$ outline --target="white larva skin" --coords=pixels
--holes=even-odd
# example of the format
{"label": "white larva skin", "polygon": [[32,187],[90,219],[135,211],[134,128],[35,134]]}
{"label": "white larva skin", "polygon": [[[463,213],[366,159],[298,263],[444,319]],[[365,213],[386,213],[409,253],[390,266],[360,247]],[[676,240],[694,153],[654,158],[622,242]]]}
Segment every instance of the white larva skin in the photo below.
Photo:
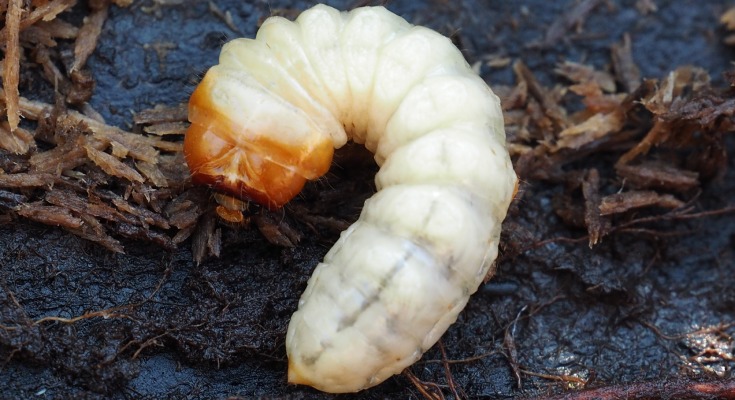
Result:
{"label": "white larva skin", "polygon": [[341,237],[317,267],[290,323],[286,339],[290,382],[309,385],[327,392],[352,392],[374,386],[412,364],[441,337],[491,270],[497,252],[500,229],[517,184],[507,150],[499,100],[472,70],[449,39],[427,28],[413,26],[383,7],[366,7],[344,13],[320,4],[302,13],[294,23],[276,16],[265,21],[255,40],[237,39],[224,46],[218,67],[219,106],[232,109],[234,124],[264,125],[275,124],[283,140],[295,145],[310,140],[311,135],[328,135],[337,149],[350,139],[365,144],[381,167],[376,177],[377,193],[367,201],[359,218]]}

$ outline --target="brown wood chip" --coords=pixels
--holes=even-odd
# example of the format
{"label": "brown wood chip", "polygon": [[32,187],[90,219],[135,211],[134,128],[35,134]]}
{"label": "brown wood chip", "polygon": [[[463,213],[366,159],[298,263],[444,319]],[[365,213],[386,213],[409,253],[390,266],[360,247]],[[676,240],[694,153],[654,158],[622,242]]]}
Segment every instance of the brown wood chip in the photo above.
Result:
{"label": "brown wood chip", "polygon": [[119,7],[126,7],[130,6],[133,2],[133,0],[112,0],[113,3]]}
{"label": "brown wood chip", "polygon": [[133,119],[136,124],[140,125],[164,123],[165,122],[183,122],[188,120],[188,104],[179,104],[181,105],[171,107],[162,105],[156,105],[154,108],[145,110],[135,113]]}
{"label": "brown wood chip", "polygon": [[114,156],[98,150],[91,146],[87,145],[84,148],[88,157],[91,160],[105,172],[110,175],[115,176],[137,182],[142,182],[145,180],[139,173],[129,166],[122,162]]}
{"label": "brown wood chip", "polygon": [[80,105],[84,105],[91,99],[96,83],[91,73],[85,70],[74,70],[70,72],[71,84],[66,100],[69,104]]}
{"label": "brown wood chip", "polygon": [[20,35],[20,42],[23,46],[27,48],[42,47],[53,47],[57,46],[57,43],[51,36],[48,32],[36,26],[32,26],[25,29]]}
{"label": "brown wood chip", "polygon": [[260,231],[269,242],[275,245],[283,247],[292,247],[300,241],[300,234],[284,223],[280,223],[264,212],[253,216],[253,219]]}
{"label": "brown wood chip", "polygon": [[164,122],[144,127],[144,132],[160,136],[173,135],[181,135],[185,134],[187,127],[188,129],[189,124],[184,122]]}
{"label": "brown wood chip", "polygon": [[581,26],[588,16],[597,6],[601,4],[603,0],[582,0],[554,21],[548,28],[542,41],[534,46],[544,48],[556,45],[566,35],[568,31],[576,27],[579,30]]}
{"label": "brown wood chip", "polygon": [[67,22],[60,19],[54,19],[49,21],[40,21],[33,26],[35,26],[49,33],[50,36],[54,38],[65,39],[74,39],[78,36],[79,28]]}
{"label": "brown wood chip", "polygon": [[630,35],[626,33],[623,38],[623,42],[619,43],[613,44],[611,48],[611,53],[613,64],[613,68],[617,79],[623,86],[624,91],[629,93],[634,91],[640,84],[641,80],[640,71],[633,59],[632,54],[632,48]]}
{"label": "brown wood chip", "polygon": [[92,147],[98,150],[104,149],[108,144],[95,140],[91,140],[90,136],[85,136],[78,126],[71,126],[65,125],[73,121],[60,121],[63,126],[58,129],[66,131],[64,141],[54,148],[50,150],[33,154],[30,158],[31,172],[43,172],[60,175],[65,171],[75,168],[88,162],[86,147]]}
{"label": "brown wood chip", "polygon": [[690,121],[696,123],[698,126],[712,129],[721,117],[727,117],[735,115],[735,98],[722,98],[716,95],[706,93],[688,100],[679,98],[672,102],[671,106],[665,114],[661,115],[661,119],[667,121]]}
{"label": "brown wood chip", "polygon": [[69,228],[79,228],[84,224],[83,220],[71,214],[71,212],[66,207],[50,206],[42,205],[35,203],[25,204],[16,210],[18,214],[29,219],[48,225],[59,226]]}
{"label": "brown wood chip", "polygon": [[589,235],[589,241],[588,243],[590,248],[599,243],[602,238],[609,233],[611,224],[609,220],[601,216],[600,208],[601,204],[600,185],[600,178],[597,169],[590,169],[582,183],[582,190],[585,201],[585,214],[584,219]]}
{"label": "brown wood chip", "polygon": [[616,165],[624,165],[629,163],[640,155],[647,154],[651,147],[667,140],[671,132],[671,128],[670,124],[662,121],[657,121],[651,129],[642,140],[620,157]]}
{"label": "brown wood chip", "polygon": [[65,228],[69,231],[82,238],[99,244],[111,251],[117,253],[124,253],[123,247],[120,242],[110,236],[109,235],[103,225],[95,218],[89,215],[82,214],[80,217],[84,223],[80,228]]}
{"label": "brown wood chip", "polygon": [[172,250],[176,248],[172,241],[167,235],[139,226],[122,223],[117,226],[115,231],[116,233],[129,238],[139,240],[143,240],[154,243],[168,250]]}
{"label": "brown wood chip", "polygon": [[647,14],[655,13],[658,9],[657,5],[655,4],[655,0],[637,0],[635,4],[637,11],[643,15],[649,15]]}
{"label": "brown wood chip", "polygon": [[23,0],[9,0],[6,16],[4,32],[5,46],[3,65],[3,75],[2,80],[5,93],[5,101],[6,111],[11,133],[17,129],[20,121],[19,98],[19,90],[18,88],[19,80],[20,47],[19,43],[20,21],[23,4]]}
{"label": "brown wood chip", "polygon": [[731,30],[735,30],[735,7],[730,7],[727,11],[722,14],[720,18],[720,24],[725,25],[726,29]]}
{"label": "brown wood chip", "polygon": [[35,141],[33,135],[25,129],[18,127],[13,131],[8,123],[2,122],[4,123],[0,123],[0,147],[14,154],[20,155],[25,154],[31,149],[35,147]]}
{"label": "brown wood chip", "polygon": [[187,228],[181,229],[177,232],[176,233],[172,239],[172,241],[174,245],[178,245],[182,243],[190,237],[194,231],[197,225],[193,224]]}
{"label": "brown wood chip", "polygon": [[34,61],[42,66],[43,75],[46,80],[58,88],[59,92],[63,93],[67,92],[71,84],[70,80],[63,74],[54,61],[51,60],[50,51],[46,48],[40,45],[33,53],[33,57]]}
{"label": "brown wood chip", "polygon": [[603,90],[610,93],[614,92],[616,89],[615,81],[613,76],[607,72],[595,70],[593,67],[569,61],[565,61],[557,66],[554,71],[558,74],[566,78],[575,83],[585,83],[592,82],[594,83]]}
{"label": "brown wood chip", "polygon": [[[155,164],[157,160],[159,153],[150,143],[150,141],[147,137],[124,131],[114,127],[95,121],[89,124],[89,128],[93,131],[93,136],[103,141],[116,142],[116,144],[125,148],[126,155],[135,159]],[[118,153],[123,150],[118,149]]]}
{"label": "brown wood chip", "polygon": [[82,216],[87,215],[115,222],[137,223],[137,221],[133,218],[120,212],[111,206],[89,198],[84,198],[71,191],[63,189],[55,189],[50,191],[45,195],[44,200],[53,205],[67,208]]}
{"label": "brown wood chip", "polygon": [[143,161],[139,161],[135,163],[136,167],[147,179],[150,183],[157,187],[161,188],[168,187],[168,182],[165,175],[160,170],[157,165],[153,164]]}
{"label": "brown wood chip", "polygon": [[215,235],[216,217],[213,213],[208,213],[204,215],[196,226],[192,241],[192,252],[193,258],[197,265],[198,265],[207,257],[208,253],[213,251],[219,253],[220,249],[215,246],[220,242],[216,239],[211,239]]}
{"label": "brown wood chip", "polygon": [[557,151],[563,148],[577,149],[585,145],[601,138],[607,135],[621,130],[625,121],[625,117],[621,108],[606,114],[598,113],[594,114],[588,119],[581,123],[565,129],[559,133],[559,139],[552,151]]}
{"label": "brown wood chip", "polygon": [[662,194],[652,191],[630,191],[621,193],[610,195],[603,198],[600,205],[600,215],[608,215],[620,213],[633,209],[651,206],[655,206],[672,209],[682,207],[685,203],[669,194]]}
{"label": "brown wood chip", "polygon": [[528,88],[529,93],[537,99],[546,115],[553,121],[555,126],[560,130],[567,127],[568,123],[565,110],[554,99],[550,94],[548,90],[541,85],[530,70],[526,67],[524,63],[519,60],[513,66],[514,71],[519,80],[525,81]]}
{"label": "brown wood chip", "polygon": [[678,192],[686,192],[695,188],[700,185],[698,173],[692,171],[682,170],[677,168],[672,165],[659,163],[648,162],[637,165],[625,165],[621,164],[616,166],[617,174],[621,177],[625,179],[626,184],[638,189],[657,189]]}
{"label": "brown wood chip", "polygon": [[170,226],[167,220],[160,215],[144,208],[138,207],[131,204],[121,198],[115,198],[111,201],[118,209],[138,217],[143,224],[134,224],[137,225],[143,225],[145,226],[150,225],[157,226],[163,229],[169,229]]}
{"label": "brown wood chip", "polygon": [[7,188],[22,188],[45,187],[49,188],[52,187],[56,179],[55,175],[44,173],[27,173],[5,174],[0,173],[0,187]]}
{"label": "brown wood chip", "polygon": [[74,49],[74,61],[70,69],[71,73],[79,70],[85,65],[88,58],[93,52],[96,47],[103,26],[108,14],[109,4],[106,0],[101,2],[89,2],[97,5],[90,15],[86,16],[77,36]]}
{"label": "brown wood chip", "polygon": [[[23,19],[19,22],[19,30],[21,31],[41,20],[46,21],[51,21],[59,14],[74,6],[77,2],[77,0],[53,0],[41,6],[37,7],[32,11]],[[7,25],[0,32],[0,40],[6,40],[7,36],[11,30]]]}
{"label": "brown wood chip", "polygon": [[204,212],[201,208],[192,205],[192,207],[178,212],[170,216],[170,223],[174,226],[180,229],[185,229],[193,226]]}

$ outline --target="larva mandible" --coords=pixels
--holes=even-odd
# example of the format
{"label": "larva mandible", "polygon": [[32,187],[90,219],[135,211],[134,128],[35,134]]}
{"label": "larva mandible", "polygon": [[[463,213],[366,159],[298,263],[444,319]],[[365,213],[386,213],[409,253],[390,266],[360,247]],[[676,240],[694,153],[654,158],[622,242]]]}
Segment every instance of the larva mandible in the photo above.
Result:
{"label": "larva mandible", "polygon": [[380,169],[375,179],[378,192],[365,203],[359,219],[344,233],[315,270],[289,324],[286,342],[289,363],[288,382],[309,385],[326,392],[352,392],[374,386],[418,360],[446,331],[491,269],[497,254],[500,229],[518,182],[505,147],[503,119],[498,99],[447,38],[427,28],[412,25],[382,7],[365,7],[343,13],[322,4],[303,12],[294,22],[274,16],[265,21],[254,39],[235,39],[223,47],[218,64],[210,69],[191,97],[189,108],[190,127],[185,138],[185,155],[195,180],[240,197],[252,199],[276,209],[298,194],[306,180],[319,178],[330,168],[333,151],[351,140],[365,145],[374,155]]}

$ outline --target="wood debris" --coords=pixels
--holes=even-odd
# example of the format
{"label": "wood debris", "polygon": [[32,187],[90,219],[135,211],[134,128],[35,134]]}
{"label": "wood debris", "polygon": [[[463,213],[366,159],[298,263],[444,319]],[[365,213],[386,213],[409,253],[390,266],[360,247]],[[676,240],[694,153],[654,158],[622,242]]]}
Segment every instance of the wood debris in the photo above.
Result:
{"label": "wood debris", "polygon": [[[96,83],[84,65],[95,48],[112,1],[106,0],[91,0],[87,3],[91,12],[78,27],[64,20],[63,13],[77,3],[72,0],[26,2],[11,0],[4,12],[5,25],[0,32],[0,40],[6,48],[2,71],[3,86],[0,90],[6,121],[0,122],[0,215],[7,219],[21,217],[42,223],[61,227],[81,237],[98,243],[115,252],[123,252],[123,247],[116,237],[126,237],[150,241],[170,250],[193,233],[198,220],[207,210],[209,199],[197,188],[190,188],[187,169],[183,160],[181,139],[171,135],[182,135],[186,127],[186,108],[180,106],[141,111],[137,116],[136,132],[129,132],[105,123],[103,118],[87,104]],[[40,66],[41,75],[56,92],[57,102],[50,104],[26,99],[18,89],[18,67],[23,56]],[[59,40],[73,41],[73,59],[64,63],[56,47]],[[219,252],[215,240],[209,247],[210,252]],[[118,6],[130,5],[131,1],[113,1]]]}
{"label": "wood debris", "polygon": [[27,218],[44,224],[49,225],[75,229],[81,227],[84,222],[81,218],[74,216],[70,210],[64,207],[51,206],[39,204],[26,204],[22,205],[15,210],[20,215]]}
{"label": "wood debris", "polygon": [[598,243],[602,237],[606,235],[610,229],[610,222],[604,215],[601,210],[603,201],[600,197],[600,177],[597,169],[591,168],[582,183],[582,190],[585,201],[585,212],[584,221],[589,233],[589,246],[592,247]]}
{"label": "wood debris", "polygon": [[637,0],[635,4],[637,11],[643,15],[646,15],[654,13],[659,10],[654,0]]}
{"label": "wood debris", "polygon": [[604,216],[613,214],[622,213],[632,209],[651,206],[655,206],[672,209],[682,207],[685,203],[677,199],[673,195],[667,194],[662,194],[652,191],[628,191],[621,193],[605,196],[601,201],[599,205],[599,214]]}
{"label": "wood debris", "polygon": [[603,0],[582,0],[563,14],[552,23],[547,30],[543,39],[531,45],[533,47],[546,48],[557,44],[562,38],[566,37],[569,30],[575,29],[580,32],[584,22],[589,14],[603,2]]}
{"label": "wood debris", "polygon": [[82,26],[79,30],[74,47],[74,61],[70,69],[72,73],[80,70],[85,65],[88,58],[92,53],[96,47],[98,39],[107,16],[109,7],[109,2],[102,0],[90,0],[89,5],[92,10],[91,14],[85,18]]}
{"label": "wood debris", "polygon": [[698,172],[683,170],[671,165],[658,162],[643,162],[637,165],[629,165],[621,164],[616,166],[617,175],[625,180],[626,184],[631,187],[639,189],[652,189],[665,190],[683,193],[689,192],[696,188],[700,185]]}
{"label": "wood debris", "polygon": [[[34,26],[37,22],[54,20],[58,15],[68,10],[76,4],[77,0],[53,0],[46,2],[41,2],[34,8],[28,12],[26,16],[22,18],[19,24],[19,30],[22,31],[31,26]],[[7,35],[12,34],[10,29],[7,26],[0,31],[0,39],[5,39]]]}
{"label": "wood debris", "polygon": [[35,142],[32,133],[23,128],[17,127],[13,130],[8,122],[0,122],[0,148],[4,149],[12,153],[20,155],[28,153],[31,148],[35,146]]}
{"label": "wood debris", "polygon": [[216,215],[212,212],[207,212],[196,226],[192,242],[192,248],[193,258],[196,263],[199,264],[210,254],[218,256],[220,252],[221,238],[221,230],[216,227]]}
{"label": "wood debris", "polygon": [[19,79],[20,48],[19,41],[20,21],[22,9],[22,0],[9,0],[8,7],[5,17],[5,27],[3,31],[5,40],[5,57],[3,61],[3,73],[2,80],[5,91],[4,100],[9,128],[9,132],[0,132],[0,135],[11,137],[7,139],[0,140],[0,144],[6,149],[16,153],[23,154],[22,147],[12,145],[15,141],[13,137],[14,131],[18,128],[20,119],[19,102],[19,91],[18,87]]}
{"label": "wood debris", "polygon": [[[621,44],[614,45],[611,50],[613,74],[580,64],[566,61],[554,71],[572,83],[567,89],[544,87],[522,63],[516,62],[514,69],[517,79],[516,87],[498,90],[505,108],[505,119],[511,153],[515,160],[516,170],[522,180],[539,180],[565,184],[566,190],[552,203],[556,212],[568,225],[586,228],[590,246],[597,244],[606,236],[641,212],[656,214],[683,207],[700,193],[704,184],[721,176],[728,163],[723,136],[735,127],[735,93],[729,89],[716,90],[711,86],[709,75],[702,69],[690,66],[676,68],[660,80],[651,79],[641,80],[639,70],[631,56],[632,40],[626,33]],[[599,168],[604,159],[615,168]],[[735,73],[727,76],[735,84]]]}
{"label": "wood debris", "polygon": [[143,182],[144,178],[135,170],[119,160],[114,156],[98,150],[89,144],[84,147],[87,157],[103,170],[103,171],[112,176],[115,176],[136,182]]}
{"label": "wood debris", "polygon": [[637,88],[640,83],[640,71],[632,57],[632,47],[630,35],[626,33],[623,38],[622,43],[612,45],[611,55],[613,66],[617,79],[623,86],[623,90],[628,93],[632,92]]}
{"label": "wood debris", "polygon": [[301,235],[286,224],[277,222],[277,220],[267,212],[263,211],[262,213],[253,215],[253,218],[259,230],[270,243],[284,247],[294,247],[301,240]]}
{"label": "wood debris", "polygon": [[614,77],[609,72],[596,70],[589,66],[569,61],[565,61],[555,69],[556,73],[579,85],[591,84],[605,92],[611,93],[616,90],[616,86]]}
{"label": "wood debris", "polygon": [[[735,31],[735,7],[731,7],[725,12],[721,15],[720,19],[720,23],[725,26],[728,31]],[[731,33],[723,39],[724,43],[731,46],[735,44],[735,34]]]}

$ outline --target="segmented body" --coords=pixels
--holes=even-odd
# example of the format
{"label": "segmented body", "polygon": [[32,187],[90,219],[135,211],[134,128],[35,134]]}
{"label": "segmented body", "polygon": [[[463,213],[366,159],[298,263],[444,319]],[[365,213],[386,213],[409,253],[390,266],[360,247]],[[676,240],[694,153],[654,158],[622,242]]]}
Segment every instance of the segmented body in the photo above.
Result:
{"label": "segmented body", "polygon": [[430,29],[414,26],[382,7],[364,7],[343,13],[322,4],[302,13],[294,23],[276,16],[265,21],[254,40],[240,38],[224,45],[218,65],[210,69],[189,102],[191,126],[186,138],[185,153],[195,179],[241,197],[248,197],[278,208],[299,192],[305,180],[317,178],[328,170],[334,150],[352,139],[372,151],[380,168],[376,178],[377,193],[367,201],[358,220],[341,237],[316,268],[290,322],[286,340],[290,382],[310,385],[327,392],[352,392],[376,385],[413,363],[441,337],[491,270],[497,253],[500,230],[517,183],[505,145],[503,121],[498,98],[473,71],[450,40]]}

